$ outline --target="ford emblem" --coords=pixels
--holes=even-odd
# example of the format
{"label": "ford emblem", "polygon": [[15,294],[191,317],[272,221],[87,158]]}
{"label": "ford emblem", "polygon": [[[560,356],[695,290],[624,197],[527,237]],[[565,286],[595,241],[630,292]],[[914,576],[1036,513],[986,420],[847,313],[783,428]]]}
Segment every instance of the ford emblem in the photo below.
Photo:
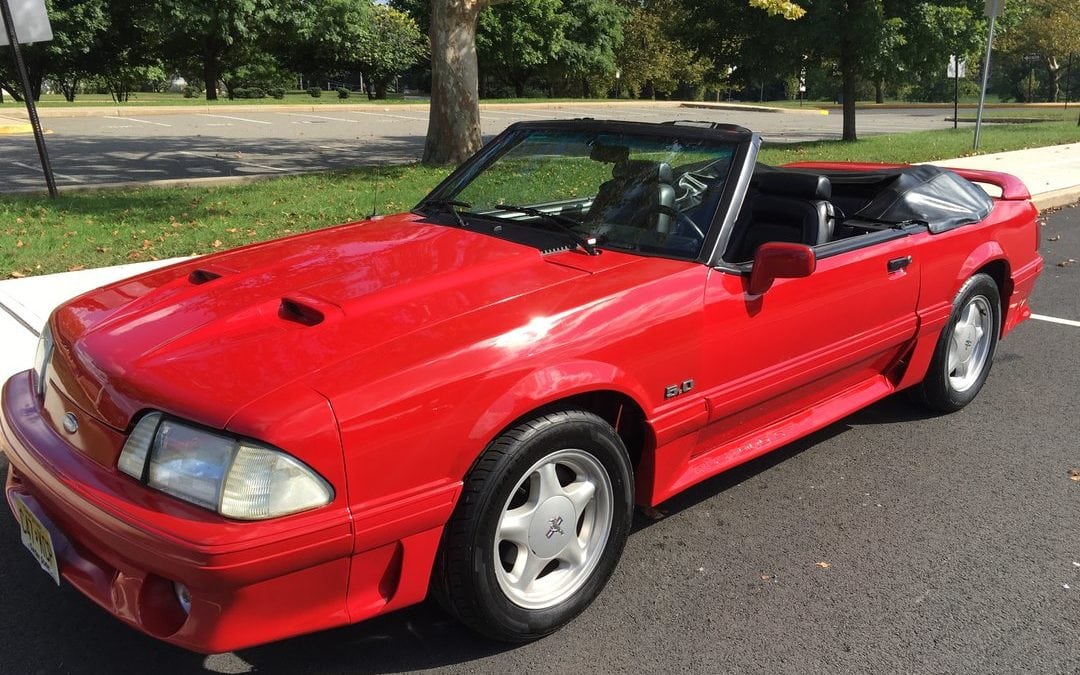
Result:
{"label": "ford emblem", "polygon": [[65,415],[63,423],[63,429],[69,434],[75,434],[79,428],[79,421],[73,413],[69,413]]}

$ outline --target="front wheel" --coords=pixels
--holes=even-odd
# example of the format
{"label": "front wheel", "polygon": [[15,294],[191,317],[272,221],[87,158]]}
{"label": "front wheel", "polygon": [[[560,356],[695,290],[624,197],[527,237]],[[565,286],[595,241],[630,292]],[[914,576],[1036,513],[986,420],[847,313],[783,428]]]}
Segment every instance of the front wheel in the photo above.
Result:
{"label": "front wheel", "polygon": [[582,612],[602,590],[620,558],[630,528],[633,499],[633,482],[627,452],[619,436],[604,419],[585,411],[566,411],[540,416],[509,431],[491,444],[466,479],[460,501],[445,532],[434,579],[434,594],[453,615],[478,632],[501,641],[520,642],[536,639],[557,630]]}
{"label": "front wheel", "polygon": [[996,282],[986,274],[976,274],[965,283],[955,298],[949,321],[944,328],[925,379],[912,393],[915,400],[925,407],[938,412],[954,412],[966,406],[978,395],[990,372],[1001,329],[1001,300]]}

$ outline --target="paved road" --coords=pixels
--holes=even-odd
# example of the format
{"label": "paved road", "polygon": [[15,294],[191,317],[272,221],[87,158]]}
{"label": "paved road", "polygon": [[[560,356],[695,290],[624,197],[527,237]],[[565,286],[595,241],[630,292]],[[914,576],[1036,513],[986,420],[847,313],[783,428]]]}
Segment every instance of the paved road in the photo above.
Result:
{"label": "paved road", "polygon": [[[428,122],[426,111],[375,105],[365,111],[337,110],[328,105],[326,111],[260,112],[256,106],[245,112],[208,113],[198,112],[161,116],[139,115],[136,107],[125,117],[51,118],[44,122],[53,133],[47,138],[59,186],[282,173],[353,167],[359,164],[414,161],[421,155]],[[842,132],[841,114],[767,113],[662,107],[639,105],[486,108],[482,115],[483,134],[490,138],[515,121],[588,117],[659,122],[674,119],[701,119],[742,124],[763,133],[768,141],[794,141],[839,138]],[[33,139],[28,136],[0,136],[0,191],[42,188],[43,181]],[[946,127],[949,111],[940,110],[860,111],[860,129],[863,135]]]}
{"label": "paved road", "polygon": [[[394,672],[430,669],[461,673],[554,672],[925,672],[929,673],[1080,672],[1080,483],[1069,480],[1070,469],[1079,468],[1080,328],[1034,320],[1019,328],[1000,348],[992,376],[977,402],[952,417],[926,417],[893,397],[802,441],[701,485],[662,506],[667,517],[654,521],[639,514],[622,563],[599,602],[566,630],[533,644],[511,649],[475,638],[429,603],[359,625],[231,654],[203,658],[146,638],[113,620],[66,585],[58,590],[21,547],[14,520],[0,516],[0,673],[212,672],[325,673]],[[1080,258],[1080,207],[1050,215],[1043,236],[1048,267],[1033,304],[1039,314],[1080,321],[1080,263],[1060,268],[1057,263]]]}

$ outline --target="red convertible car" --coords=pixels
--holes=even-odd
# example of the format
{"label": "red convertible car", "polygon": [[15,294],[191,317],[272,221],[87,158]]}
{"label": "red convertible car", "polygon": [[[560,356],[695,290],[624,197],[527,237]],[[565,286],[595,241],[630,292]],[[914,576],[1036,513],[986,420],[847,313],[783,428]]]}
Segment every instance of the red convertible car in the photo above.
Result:
{"label": "red convertible car", "polygon": [[[466,625],[501,641],[534,640],[572,621],[601,591],[620,558],[635,505],[657,505],[681,490],[821,428],[901,389],[935,411],[956,411],[974,399],[990,372],[997,341],[1029,316],[1028,301],[1042,267],[1036,211],[1022,183],[1004,174],[907,166],[812,164],[775,168],[756,163],[761,137],[737,126],[569,121],[515,124],[458,169],[411,213],[376,218],[192,260],[93,291],[57,308],[43,333],[34,369],[11,378],[3,389],[2,440],[10,465],[5,494],[30,552],[58,584],[61,577],[120,620],[157,638],[200,652],[220,652],[350,623],[435,597]],[[974,183],[994,185],[995,199]]]}

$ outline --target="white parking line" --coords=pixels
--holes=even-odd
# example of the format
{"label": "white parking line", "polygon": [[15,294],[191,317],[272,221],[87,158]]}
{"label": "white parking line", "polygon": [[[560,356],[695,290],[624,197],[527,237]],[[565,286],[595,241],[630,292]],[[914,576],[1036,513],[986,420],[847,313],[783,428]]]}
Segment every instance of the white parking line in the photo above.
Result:
{"label": "white parking line", "polygon": [[324,116],[293,113],[276,113],[282,115],[315,119],[351,123],[356,123],[357,120]]}
{"label": "white parking line", "polygon": [[1031,319],[1057,324],[1080,328],[1080,321],[1077,321],[1059,318],[1036,314],[1032,314]]}
{"label": "white parking line", "polygon": [[[84,180],[71,176],[54,172],[54,175],[68,181],[81,184],[85,182]],[[38,167],[15,161],[10,163],[15,166],[37,172],[41,170],[41,166]]]}
{"label": "white parking line", "polygon": [[113,119],[115,119],[140,123],[149,125],[153,125],[163,127],[172,127],[173,125],[163,123],[144,120],[133,118],[121,117],[117,117]]}
{"label": "white parking line", "polygon": [[180,151],[176,154],[186,155],[227,162],[232,162],[242,166],[248,166],[278,172],[286,172],[291,170],[289,169],[260,164],[239,160],[234,160],[224,157],[191,151]]}
{"label": "white parking line", "polygon": [[223,119],[245,122],[266,125],[271,125],[271,122],[231,116],[211,114],[200,114],[200,116]]}

